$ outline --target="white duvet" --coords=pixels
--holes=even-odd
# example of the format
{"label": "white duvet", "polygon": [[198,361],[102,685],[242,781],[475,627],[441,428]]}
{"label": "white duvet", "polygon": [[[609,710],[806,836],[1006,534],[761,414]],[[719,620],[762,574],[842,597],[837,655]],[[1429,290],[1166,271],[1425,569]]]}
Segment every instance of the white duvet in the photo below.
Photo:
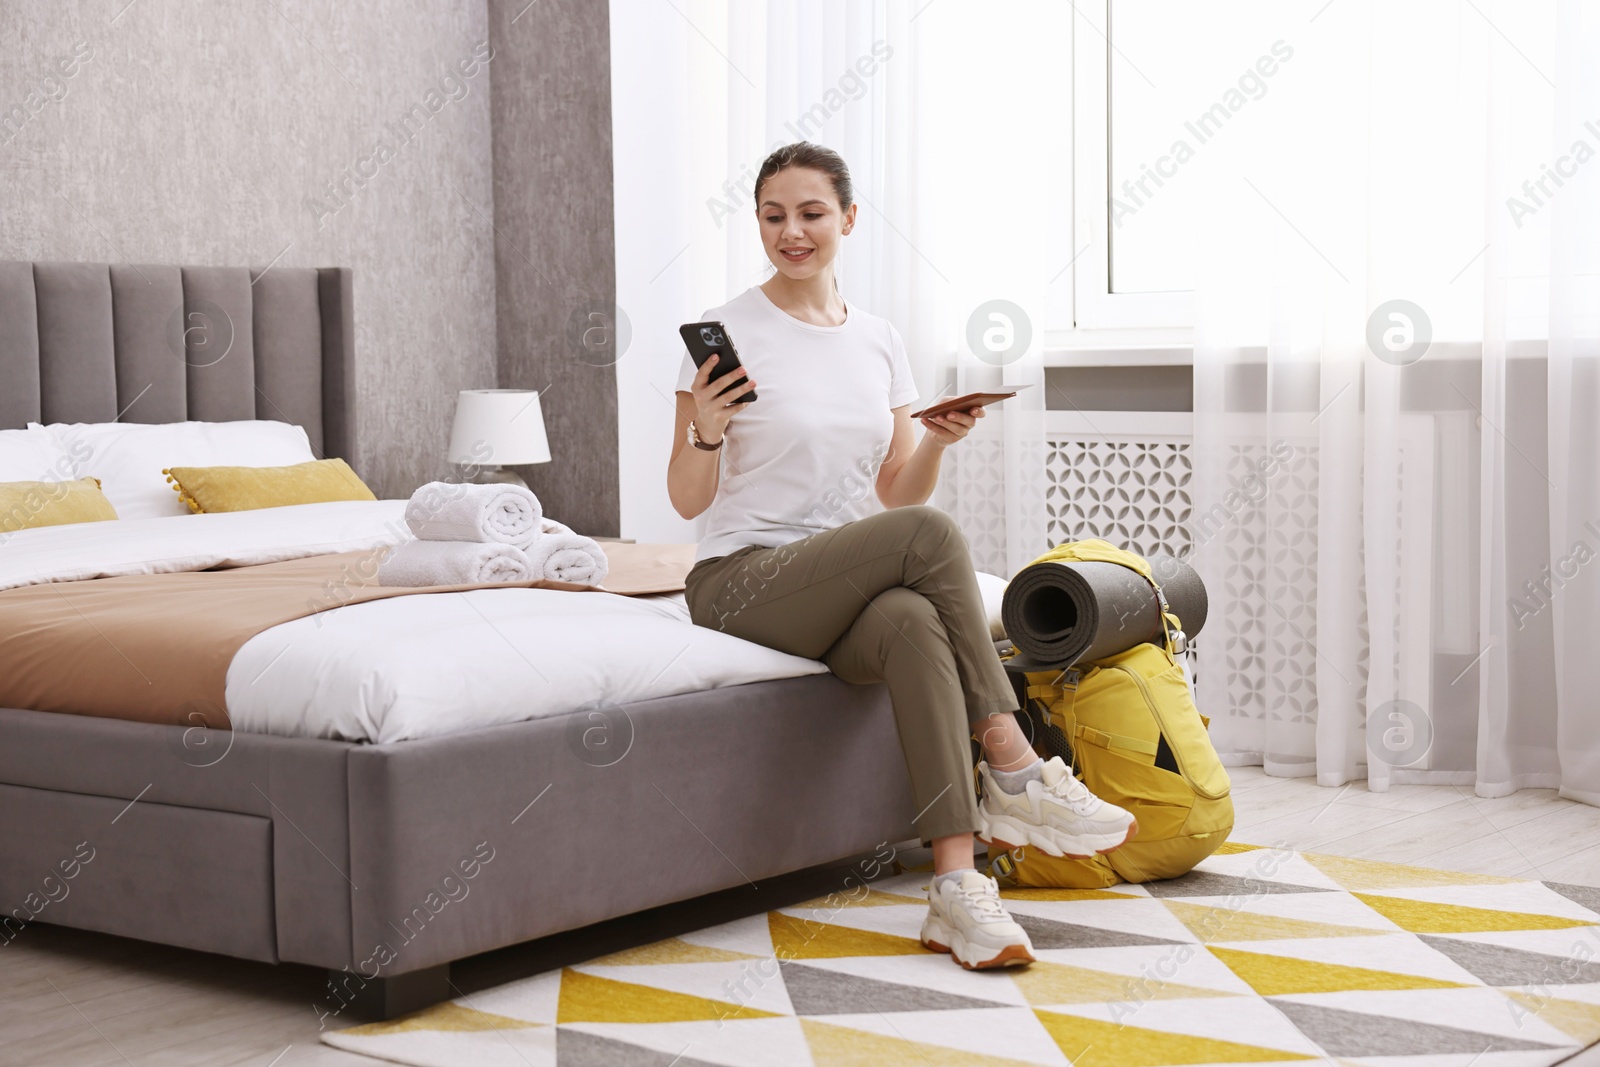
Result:
{"label": "white duvet", "polygon": [[[226,703],[236,730],[382,743],[427,737],[575,711],[605,701],[616,704],[751,682],[827,672],[824,664],[691,624],[682,593],[639,597],[539,589],[495,589],[458,593],[409,595],[351,605],[270,628],[248,641],[236,655],[227,674]],[[249,512],[126,520],[22,531],[0,544],[0,589],[35,583],[256,564],[337,552],[365,550],[405,539],[404,500],[316,504]]]}

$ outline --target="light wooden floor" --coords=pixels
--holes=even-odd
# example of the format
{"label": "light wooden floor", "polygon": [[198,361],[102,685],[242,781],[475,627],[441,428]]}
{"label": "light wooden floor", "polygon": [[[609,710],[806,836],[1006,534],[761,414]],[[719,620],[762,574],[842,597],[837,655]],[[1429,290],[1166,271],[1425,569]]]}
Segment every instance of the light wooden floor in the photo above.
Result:
{"label": "light wooden floor", "polygon": [[[320,1046],[314,1003],[323,979],[320,971],[298,967],[273,967],[36,924],[0,950],[0,1063],[50,1067],[165,1067],[238,1065],[371,1067],[376,1061]],[[1528,790],[1499,800],[1483,800],[1455,787],[1398,787],[1385,794],[1368,793],[1360,782],[1342,790],[1319,788],[1305,779],[1270,779],[1257,768],[1234,768],[1238,841],[1418,865],[1600,886],[1600,809],[1563,801],[1547,790]],[[569,935],[562,951],[574,960],[666,935],[669,928],[690,929],[734,917],[718,899],[652,912],[652,918]],[[548,945],[543,954],[518,947],[456,965],[454,978],[466,993],[551,966]],[[795,901],[816,894],[813,884],[769,882],[762,888]],[[1572,1067],[1600,1067],[1600,1047],[1567,1062]],[[780,906],[767,898],[750,910]]]}
{"label": "light wooden floor", "polygon": [[1310,779],[1270,778],[1257,767],[1229,769],[1237,811],[1233,840],[1398,863],[1503,876],[1600,886],[1600,808],[1560,799],[1553,790],[1527,790],[1499,799],[1478,798],[1465,786],[1397,786],[1384,793],[1369,792],[1361,781],[1337,790],[1315,786]]}

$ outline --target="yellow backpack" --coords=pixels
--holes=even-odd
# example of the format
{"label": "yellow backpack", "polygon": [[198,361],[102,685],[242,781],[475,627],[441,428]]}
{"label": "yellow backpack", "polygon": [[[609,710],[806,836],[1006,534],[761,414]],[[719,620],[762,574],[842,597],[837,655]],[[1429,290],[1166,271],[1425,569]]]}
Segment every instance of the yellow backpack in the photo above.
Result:
{"label": "yellow backpack", "polygon": [[1144,558],[1100,540],[1061,543],[1033,562],[1102,561],[1128,566],[1150,581],[1162,603],[1163,644],[1145,643],[1115,655],[1062,670],[1026,672],[1025,705],[1045,727],[1035,744],[1045,758],[1060,755],[1094,794],[1133,813],[1140,828],[1134,838],[1110,853],[1086,859],[1048,856],[1033,849],[989,849],[991,868],[1004,885],[1039,887],[1091,888],[1174,877],[1186,873],[1225,842],[1234,825],[1229,778],[1208,737],[1209,720],[1196,709],[1182,664],[1178,660],[1182,630]]}

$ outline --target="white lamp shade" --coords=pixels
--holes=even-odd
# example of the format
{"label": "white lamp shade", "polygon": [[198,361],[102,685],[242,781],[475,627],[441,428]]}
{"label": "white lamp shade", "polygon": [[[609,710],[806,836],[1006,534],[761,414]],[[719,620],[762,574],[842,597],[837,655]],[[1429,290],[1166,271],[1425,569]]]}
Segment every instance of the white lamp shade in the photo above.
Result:
{"label": "white lamp shade", "polygon": [[485,390],[464,390],[459,393],[448,456],[450,463],[495,466],[543,463],[551,460],[538,392],[533,390],[489,389]]}

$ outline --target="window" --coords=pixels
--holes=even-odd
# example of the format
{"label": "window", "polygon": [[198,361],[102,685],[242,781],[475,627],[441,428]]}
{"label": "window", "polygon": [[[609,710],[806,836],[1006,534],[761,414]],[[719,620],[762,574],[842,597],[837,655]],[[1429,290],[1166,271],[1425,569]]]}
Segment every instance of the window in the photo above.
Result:
{"label": "window", "polygon": [[1273,83],[1292,65],[1294,49],[1282,26],[1287,5],[1267,0],[1102,0],[1078,3],[1073,29],[1074,85],[1074,263],[1070,322],[1061,322],[1064,301],[1058,301],[1054,326],[1090,329],[1192,326],[1192,294],[1198,225],[1205,211],[1199,179],[1204,168],[1239,165],[1249,152],[1260,150],[1244,130],[1271,108]]}

